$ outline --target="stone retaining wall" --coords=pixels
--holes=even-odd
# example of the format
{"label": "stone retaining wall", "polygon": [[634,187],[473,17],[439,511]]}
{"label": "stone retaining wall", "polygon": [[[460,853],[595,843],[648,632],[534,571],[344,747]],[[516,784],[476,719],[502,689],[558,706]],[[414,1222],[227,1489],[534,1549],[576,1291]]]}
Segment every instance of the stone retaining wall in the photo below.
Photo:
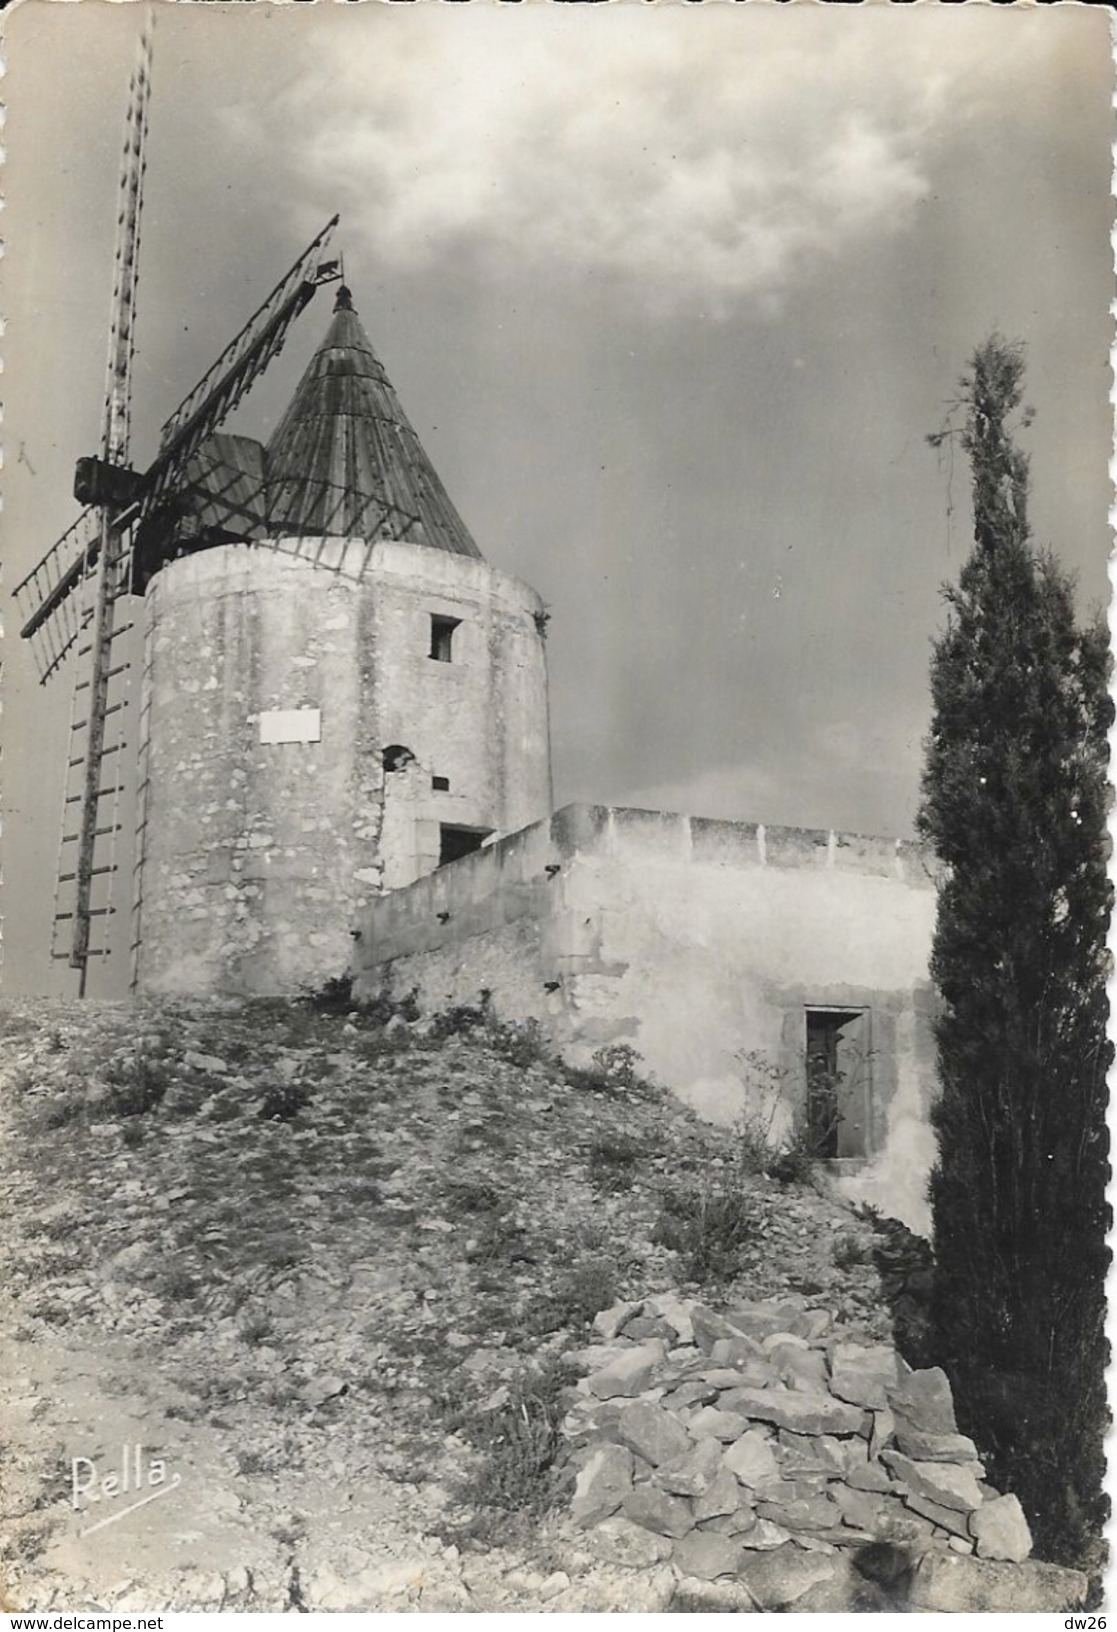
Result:
{"label": "stone retaining wall", "polygon": [[[891,1345],[859,1343],[834,1330],[829,1312],[800,1300],[739,1304],[723,1314],[672,1293],[618,1305],[596,1317],[597,1344],[569,1356],[585,1374],[562,1427],[578,1474],[570,1512],[595,1555],[610,1563],[645,1569],[670,1561],[679,1577],[743,1587],[750,1607],[835,1608],[848,1600],[850,1569],[869,1585],[874,1569],[899,1560],[910,1592],[934,1579],[965,1608],[977,1591],[984,1608],[1059,1607],[1080,1602],[1086,1583],[1074,1572],[1024,1565],[1032,1544],[1019,1500],[991,1488],[973,1442],[958,1432],[948,1379],[940,1369],[912,1371]],[[984,1561],[1018,1568],[990,1572]]]}

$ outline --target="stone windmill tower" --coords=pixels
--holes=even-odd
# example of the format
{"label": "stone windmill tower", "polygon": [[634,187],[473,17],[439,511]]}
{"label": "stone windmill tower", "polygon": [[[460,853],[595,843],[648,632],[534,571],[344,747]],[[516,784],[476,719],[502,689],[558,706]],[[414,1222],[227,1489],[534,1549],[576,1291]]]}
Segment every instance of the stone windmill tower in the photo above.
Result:
{"label": "stone windmill tower", "polygon": [[[135,811],[132,918],[133,985],[150,990],[280,992],[341,973],[349,963],[353,920],[371,897],[402,885],[551,810],[543,603],[529,588],[486,564],[434,471],[358,319],[348,288],[339,286],[332,322],[269,445],[220,429],[275,356],[318,289],[342,278],[331,248],[337,216],[319,233],[163,426],[157,455],[144,472],[131,466],[131,388],[151,73],[151,15],[141,28],[126,113],[100,454],[78,460],[73,494],[86,508],[15,589],[44,683],[69,665],[73,696],[51,953],[77,971],[83,994],[90,961],[120,950],[111,925],[125,911],[116,841]],[[138,688],[133,655],[138,638],[144,655]]]}
{"label": "stone windmill tower", "polygon": [[356,916],[369,900],[549,813],[551,806],[544,608],[532,589],[486,563],[441,484],[359,320],[348,288],[340,286],[331,323],[269,444],[218,434],[202,447],[174,512],[151,522],[136,544],[138,585],[145,590],[135,937],[137,985],[159,991],[286,992],[345,970]]}

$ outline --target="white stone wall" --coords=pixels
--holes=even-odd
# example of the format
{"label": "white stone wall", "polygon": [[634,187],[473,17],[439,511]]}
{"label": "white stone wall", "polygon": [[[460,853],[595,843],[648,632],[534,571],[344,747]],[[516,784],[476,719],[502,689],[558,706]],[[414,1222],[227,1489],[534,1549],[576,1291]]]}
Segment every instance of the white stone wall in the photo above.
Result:
{"label": "white stone wall", "polygon": [[805,1091],[805,1014],[808,1007],[868,1009],[871,1023],[871,1148],[867,1160],[835,1163],[830,1170],[843,1189],[922,1229],[929,1227],[924,1185],[935,1153],[928,1112],[935,1092],[934,1001],[928,970],[936,901],[933,879],[918,848],[888,840],[699,820],[667,813],[570,807],[485,854],[470,857],[371,906],[362,917],[360,990],[371,996],[385,981],[398,993],[416,986],[428,1010],[473,1000],[485,985],[505,1018],[536,1016],[567,1055],[584,1060],[604,1043],[630,1042],[652,1073],[703,1116],[729,1124],[769,1106],[764,1066],[783,1072],[784,1089],[772,1132],[786,1129]]}
{"label": "white stone wall", "polygon": [[[303,540],[300,557],[263,547],[223,546],[174,561],[154,577],[147,593],[141,777],[145,783],[136,920],[138,985],[152,991],[286,992],[346,971],[356,914],[383,889],[409,882],[437,864],[440,823],[506,831],[545,815],[551,801],[545,651],[533,616],[542,606],[532,590],[485,563],[412,544],[378,543],[365,566],[364,542],[327,541],[314,563]],[[431,614],[460,618],[450,664],[429,657]],[[411,749],[416,761],[404,774],[383,771],[383,749],[397,742]],[[450,780],[448,793],[432,789],[434,775]],[[260,741],[284,733],[309,740]]]}

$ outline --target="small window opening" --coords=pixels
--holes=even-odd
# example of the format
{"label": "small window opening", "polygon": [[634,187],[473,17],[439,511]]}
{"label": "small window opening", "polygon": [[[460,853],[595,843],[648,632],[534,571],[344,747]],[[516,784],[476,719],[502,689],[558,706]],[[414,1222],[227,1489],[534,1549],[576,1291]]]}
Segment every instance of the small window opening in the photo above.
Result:
{"label": "small window opening", "polygon": [[459,827],[444,824],[440,826],[440,844],[439,867],[446,865],[480,849],[490,830],[484,829]]}
{"label": "small window opening", "polygon": [[404,770],[410,765],[416,762],[416,757],[412,750],[402,744],[393,744],[383,750],[382,761],[385,772],[395,772]]}
{"label": "small window opening", "polygon": [[806,1014],[806,1102],[807,1126],[812,1149],[821,1158],[859,1157],[869,1154],[870,1088],[867,1010],[807,1009]]}
{"label": "small window opening", "polygon": [[462,620],[443,616],[431,615],[431,630],[430,657],[434,660],[448,663],[452,661],[452,651],[453,635]]}
{"label": "small window opening", "polygon": [[432,789],[435,791],[450,791],[450,782],[449,778],[444,776],[434,775],[432,778]]}

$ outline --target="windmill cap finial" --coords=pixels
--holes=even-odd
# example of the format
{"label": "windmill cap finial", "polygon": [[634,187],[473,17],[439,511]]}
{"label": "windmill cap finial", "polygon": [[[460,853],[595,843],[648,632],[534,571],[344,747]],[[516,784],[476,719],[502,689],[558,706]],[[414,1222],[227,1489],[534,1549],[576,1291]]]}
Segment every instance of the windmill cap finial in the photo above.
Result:
{"label": "windmill cap finial", "polygon": [[342,283],[339,287],[335,300],[334,311],[354,311],[351,292],[348,286]]}

